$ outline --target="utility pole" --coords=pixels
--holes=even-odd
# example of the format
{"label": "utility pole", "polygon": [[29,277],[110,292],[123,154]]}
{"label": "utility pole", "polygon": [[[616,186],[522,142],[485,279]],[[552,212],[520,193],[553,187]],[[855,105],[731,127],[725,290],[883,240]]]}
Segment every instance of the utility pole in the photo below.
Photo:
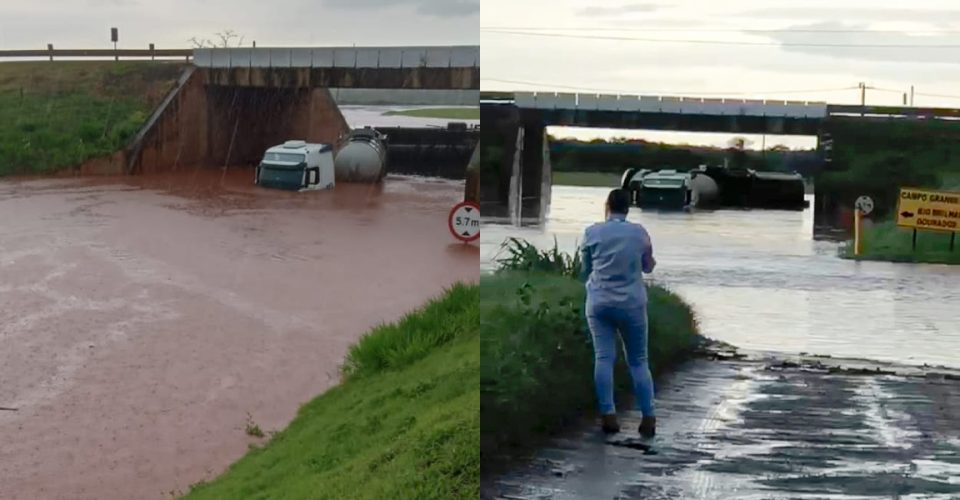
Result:
{"label": "utility pole", "polygon": [[912,84],[910,87],[910,95],[909,104],[912,108],[914,105],[914,87]]}
{"label": "utility pole", "polygon": [[866,85],[864,81],[859,83],[860,93],[861,115],[862,116],[864,116],[865,100]]}

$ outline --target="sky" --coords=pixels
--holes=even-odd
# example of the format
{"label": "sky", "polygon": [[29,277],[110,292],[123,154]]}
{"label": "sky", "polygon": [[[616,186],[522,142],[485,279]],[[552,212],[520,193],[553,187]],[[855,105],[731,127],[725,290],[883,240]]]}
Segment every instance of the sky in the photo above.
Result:
{"label": "sky", "polygon": [[[960,107],[960,5],[954,0],[914,0],[908,3],[883,0],[600,0],[482,0],[481,22],[482,90],[551,90],[635,94],[804,100],[837,103],[860,103],[859,82],[867,83],[867,104],[902,104],[903,94],[915,86],[915,105]],[[724,144],[729,137],[684,135],[681,141]],[[611,131],[594,134],[553,130],[556,135],[598,136],[650,136]],[[767,144],[798,142],[767,138]]]}
{"label": "sky", "polygon": [[151,42],[158,48],[190,48],[189,38],[215,38],[215,33],[232,30],[243,37],[246,46],[255,40],[258,46],[283,46],[476,45],[479,41],[480,0],[101,0],[0,0],[0,49],[46,48],[48,42],[59,48],[111,48],[110,27],[118,27],[121,48],[147,48]]}

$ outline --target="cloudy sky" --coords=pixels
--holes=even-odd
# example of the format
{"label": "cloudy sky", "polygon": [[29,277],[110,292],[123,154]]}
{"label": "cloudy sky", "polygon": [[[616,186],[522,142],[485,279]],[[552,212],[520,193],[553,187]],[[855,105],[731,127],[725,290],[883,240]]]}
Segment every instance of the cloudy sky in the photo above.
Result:
{"label": "cloudy sky", "polygon": [[246,43],[256,39],[258,46],[354,45],[478,44],[480,0],[140,0],[0,0],[0,49],[45,48],[48,42],[63,48],[110,48],[109,27],[119,27],[121,48],[147,47],[152,41],[157,47],[184,48],[191,37],[212,37],[214,33],[229,29],[245,36]]}
{"label": "cloudy sky", "polygon": [[655,94],[676,94],[827,101],[833,103],[859,103],[858,82],[867,82],[867,104],[901,104],[904,92],[915,86],[915,105],[960,107],[960,4],[953,0],[914,0],[907,3],[884,0],[604,0],[483,0],[481,18],[482,88],[486,90],[544,90]]}

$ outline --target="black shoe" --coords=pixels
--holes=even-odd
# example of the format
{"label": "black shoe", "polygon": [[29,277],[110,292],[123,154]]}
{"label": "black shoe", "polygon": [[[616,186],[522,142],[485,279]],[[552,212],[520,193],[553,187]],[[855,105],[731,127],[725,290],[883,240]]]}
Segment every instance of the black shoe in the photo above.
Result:
{"label": "black shoe", "polygon": [[614,434],[620,432],[620,426],[616,414],[611,414],[609,415],[604,415],[600,418],[602,418],[601,427],[603,432],[609,434]]}
{"label": "black shoe", "polygon": [[651,438],[655,436],[656,421],[656,417],[651,417],[643,416],[638,431],[642,438]]}

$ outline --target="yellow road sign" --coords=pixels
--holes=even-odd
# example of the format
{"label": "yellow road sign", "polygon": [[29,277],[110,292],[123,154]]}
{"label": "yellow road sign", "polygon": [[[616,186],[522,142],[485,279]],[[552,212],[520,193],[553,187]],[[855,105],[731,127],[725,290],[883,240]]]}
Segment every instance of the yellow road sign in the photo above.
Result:
{"label": "yellow road sign", "polygon": [[910,188],[901,188],[898,202],[897,221],[897,226],[919,229],[945,231],[960,231],[960,193],[935,191]]}

